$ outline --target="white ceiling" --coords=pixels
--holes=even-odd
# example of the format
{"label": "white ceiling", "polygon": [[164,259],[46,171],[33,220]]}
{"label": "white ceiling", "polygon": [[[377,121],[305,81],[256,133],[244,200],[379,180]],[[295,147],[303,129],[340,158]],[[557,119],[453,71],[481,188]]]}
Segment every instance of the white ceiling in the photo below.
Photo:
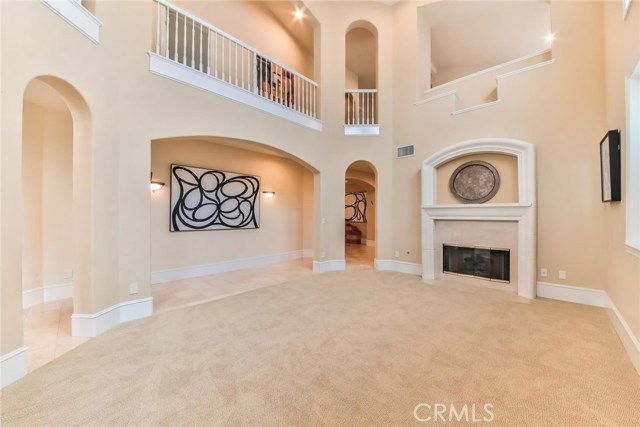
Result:
{"label": "white ceiling", "polygon": [[437,68],[478,67],[488,67],[544,50],[549,47],[545,39],[550,32],[550,12],[548,0],[520,1],[444,1],[428,4],[419,9],[424,22],[431,27],[431,52],[432,64]]}

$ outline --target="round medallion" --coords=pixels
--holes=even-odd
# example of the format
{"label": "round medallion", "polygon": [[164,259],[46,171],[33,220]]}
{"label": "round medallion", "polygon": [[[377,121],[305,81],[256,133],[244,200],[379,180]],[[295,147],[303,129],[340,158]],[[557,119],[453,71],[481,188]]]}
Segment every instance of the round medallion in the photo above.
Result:
{"label": "round medallion", "polygon": [[451,191],[455,197],[464,203],[483,203],[493,198],[499,189],[500,179],[498,172],[492,164],[482,161],[470,161],[459,166],[453,173],[450,178],[449,185]]}

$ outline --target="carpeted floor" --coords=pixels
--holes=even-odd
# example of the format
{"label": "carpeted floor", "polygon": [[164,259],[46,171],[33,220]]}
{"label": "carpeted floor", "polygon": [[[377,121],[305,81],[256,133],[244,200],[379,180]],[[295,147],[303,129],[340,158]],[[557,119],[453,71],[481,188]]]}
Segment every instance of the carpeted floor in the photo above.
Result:
{"label": "carpeted floor", "polygon": [[[640,422],[640,381],[603,309],[540,299],[530,302],[502,292],[461,285],[426,285],[415,276],[367,271],[322,274],[126,324],[84,344],[1,391],[1,426],[346,426],[506,426],[637,426]],[[433,408],[443,411],[434,422]],[[452,405],[462,421],[450,412]]]}

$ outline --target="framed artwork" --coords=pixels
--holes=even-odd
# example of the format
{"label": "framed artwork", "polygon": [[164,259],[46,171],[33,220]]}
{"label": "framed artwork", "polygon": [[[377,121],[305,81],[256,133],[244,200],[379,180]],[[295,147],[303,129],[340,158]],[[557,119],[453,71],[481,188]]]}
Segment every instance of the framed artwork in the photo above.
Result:
{"label": "framed artwork", "polygon": [[623,4],[623,20],[626,20],[632,1],[633,0],[622,0]]}
{"label": "framed artwork", "polygon": [[358,222],[365,223],[367,222],[366,215],[367,200],[366,199],[366,192],[354,192],[350,193],[345,193],[345,220],[351,222]]}
{"label": "framed artwork", "polygon": [[452,194],[460,201],[467,204],[474,203],[480,204],[489,201],[495,196],[499,189],[500,185],[500,175],[494,166],[487,162],[478,160],[467,162],[459,166],[452,174],[449,181],[449,187]]}
{"label": "framed artwork", "polygon": [[237,229],[255,229],[259,228],[260,177],[223,171],[171,164],[171,173],[170,231],[224,230]]}
{"label": "framed artwork", "polygon": [[619,130],[609,130],[600,143],[601,186],[601,198],[603,202],[621,201],[621,166],[620,143],[620,134]]}

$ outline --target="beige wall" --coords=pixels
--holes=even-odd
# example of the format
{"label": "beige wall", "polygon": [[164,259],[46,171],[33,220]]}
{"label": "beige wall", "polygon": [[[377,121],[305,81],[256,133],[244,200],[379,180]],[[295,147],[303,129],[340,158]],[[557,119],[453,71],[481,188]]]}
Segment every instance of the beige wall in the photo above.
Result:
{"label": "beige wall", "polygon": [[24,111],[23,180],[23,210],[24,214],[23,233],[23,286],[24,290],[71,282],[71,278],[64,278],[64,271],[73,267],[72,215],[72,141],[73,137],[72,120],[69,112],[42,107],[25,101]]}
{"label": "beige wall", "polygon": [[[635,332],[640,333],[640,297],[637,284],[639,263],[623,246],[624,203],[608,206],[600,203],[598,141],[607,128],[624,127],[621,78],[638,54],[638,1],[634,1],[627,23],[622,23],[619,3],[551,1],[552,30],[558,34],[553,53],[555,64],[501,81],[499,104],[469,113],[452,116],[450,98],[415,106],[416,94],[421,96],[429,77],[418,72],[425,58],[417,58],[417,2],[398,2],[393,8],[378,2],[308,2],[308,9],[319,21],[323,31],[316,31],[315,80],[321,81],[319,97],[324,130],[317,132],[211,94],[150,73],[147,53],[152,45],[153,2],[98,2],[95,13],[103,24],[100,44],[96,46],[38,1],[1,2],[2,59],[0,199],[1,325],[0,355],[23,346],[21,319],[21,212],[13,207],[22,205],[21,187],[23,134],[23,93],[29,81],[40,75],[53,75],[68,83],[83,98],[75,97],[75,106],[86,103],[87,111],[70,106],[73,115],[74,155],[74,232],[84,237],[75,247],[74,281],[78,313],[96,313],[117,303],[150,296],[151,270],[219,261],[264,253],[234,246],[230,255],[217,252],[207,258],[196,252],[184,257],[166,246],[209,248],[210,240],[230,231],[202,232],[202,237],[168,233],[166,189],[152,196],[148,188],[150,164],[157,179],[167,182],[168,162],[193,162],[202,146],[175,153],[160,166],[150,141],[172,137],[217,136],[253,141],[285,151],[314,169],[315,175],[269,169],[281,160],[270,160],[270,165],[216,163],[220,168],[251,172],[272,177],[277,187],[273,215],[265,210],[263,231],[287,229],[285,236],[272,236],[276,242],[260,249],[279,252],[313,247],[316,261],[344,259],[344,174],[355,160],[369,161],[376,169],[376,258],[390,260],[397,248],[401,261],[420,264],[420,166],[431,154],[459,141],[495,137],[523,140],[536,145],[538,197],[538,266],[550,269],[548,281],[600,289],[606,288]],[[353,21],[369,21],[377,28],[380,137],[344,137],[345,33]],[[287,35],[274,28],[272,32],[249,24],[242,11],[243,3],[195,2],[182,5],[197,13],[217,10],[205,19],[293,67],[311,67],[305,53],[284,41]],[[416,156],[394,159],[394,146],[415,144]],[[128,284],[138,281],[141,293],[129,296]],[[557,279],[559,269],[567,271],[567,280]],[[311,224],[299,219],[311,210]],[[289,205],[293,213],[276,210]],[[287,182],[275,178],[282,172]],[[282,221],[291,218],[293,227]]]}
{"label": "beige wall", "polygon": [[438,204],[461,204],[462,202],[453,196],[449,187],[449,180],[456,168],[469,161],[481,161],[488,162],[496,168],[500,177],[500,184],[499,189],[493,198],[485,203],[518,203],[518,176],[517,157],[498,154],[480,154],[461,157],[448,162],[438,167],[436,172],[437,188],[437,195],[436,200]]}
{"label": "beige wall", "polygon": [[622,2],[607,2],[604,7],[605,49],[606,54],[604,59],[606,96],[606,129],[621,129],[622,175],[622,201],[618,203],[609,203],[602,205],[605,212],[604,228],[608,237],[605,243],[607,268],[606,284],[608,293],[613,302],[637,337],[640,338],[640,257],[629,250],[625,245],[625,217],[626,203],[625,190],[626,174],[627,132],[625,112],[625,97],[624,78],[629,76],[640,59],[640,3],[636,0],[631,5],[626,21],[622,20]]}
{"label": "beige wall", "polygon": [[[499,103],[490,107],[459,115],[451,115],[453,101],[447,98],[416,106],[406,100],[414,98],[416,84],[415,65],[416,3],[399,3],[395,8],[394,111],[394,138],[397,145],[416,144],[416,156],[394,161],[394,223],[393,246],[400,250],[402,261],[420,263],[420,169],[422,161],[445,147],[458,142],[482,138],[510,138],[528,142],[536,145],[537,163],[538,230],[537,249],[538,267],[548,267],[550,274],[546,281],[600,289],[604,287],[606,266],[602,252],[606,239],[603,228],[604,212],[600,199],[597,143],[604,128],[604,101],[602,57],[603,53],[602,4],[597,2],[551,2],[552,26],[558,38],[553,47],[557,63],[501,81]],[[567,280],[558,280],[558,269],[567,271]]]}
{"label": "beige wall", "polygon": [[[156,141],[152,144],[151,161],[154,179],[167,183],[165,187],[151,195],[151,270],[157,271],[267,255],[279,254],[303,249],[303,216],[305,199],[310,197],[304,194],[310,173],[294,162],[285,158],[239,149],[209,141],[191,139],[183,140]],[[170,208],[170,164],[175,164],[259,176],[261,184],[260,197],[260,220],[258,229],[169,232]],[[276,195],[270,200],[263,198],[262,191],[275,191]]]}

